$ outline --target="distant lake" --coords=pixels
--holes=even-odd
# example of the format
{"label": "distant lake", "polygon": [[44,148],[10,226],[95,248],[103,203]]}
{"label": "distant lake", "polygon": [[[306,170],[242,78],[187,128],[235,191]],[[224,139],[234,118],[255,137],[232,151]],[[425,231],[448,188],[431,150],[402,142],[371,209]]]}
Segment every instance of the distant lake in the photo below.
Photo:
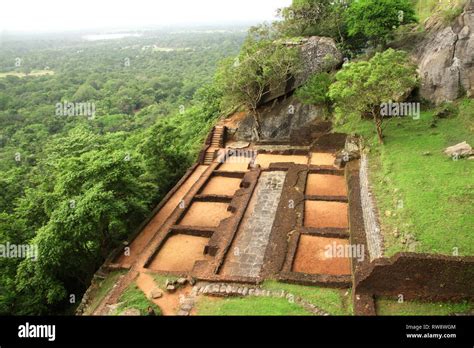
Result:
{"label": "distant lake", "polygon": [[113,34],[103,34],[87,35],[83,36],[83,39],[90,41],[109,40],[113,40],[120,39],[128,37],[138,37],[142,36],[142,34],[132,33],[117,33]]}

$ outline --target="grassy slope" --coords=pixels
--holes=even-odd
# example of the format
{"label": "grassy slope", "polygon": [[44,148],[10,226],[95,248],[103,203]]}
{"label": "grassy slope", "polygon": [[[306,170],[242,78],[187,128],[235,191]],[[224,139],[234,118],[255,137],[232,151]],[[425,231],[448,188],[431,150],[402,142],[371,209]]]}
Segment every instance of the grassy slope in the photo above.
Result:
{"label": "grassy slope", "polygon": [[[386,141],[385,146],[376,145],[375,141],[372,122],[365,122],[359,130],[369,141],[371,148],[371,180],[380,214],[380,218],[385,239],[386,253],[389,256],[399,251],[414,251],[452,255],[456,247],[460,255],[474,255],[474,217],[472,206],[474,199],[474,161],[470,160],[453,161],[442,153],[443,149],[463,141],[474,144],[474,100],[465,100],[462,104],[460,115],[454,118],[439,120],[436,128],[430,128],[434,112],[423,112],[421,120],[416,121],[408,118],[390,121],[385,129]],[[408,244],[403,244],[403,239],[408,235],[413,236],[415,249],[409,248]],[[398,201],[403,202],[403,207],[399,209]],[[430,152],[428,156],[422,154]]]}
{"label": "grassy slope", "polygon": [[292,316],[299,316],[312,315],[308,312],[295,303],[290,303],[287,299],[283,298],[259,297],[234,298],[224,299],[211,299],[204,297],[197,304],[197,311],[198,315],[218,316],[279,316],[283,315]]}
{"label": "grassy slope", "polygon": [[396,315],[406,316],[421,315],[427,315],[444,316],[456,313],[464,313],[474,310],[474,302],[452,303],[430,303],[414,301],[407,301],[400,303],[394,300],[381,298],[376,300],[377,315],[391,316]]}
{"label": "grassy slope", "polygon": [[[277,315],[282,316],[313,315],[297,304],[292,302],[285,298],[271,297],[248,297],[240,298],[220,299],[201,297],[197,304],[197,311],[198,315],[210,315],[215,316],[236,315],[240,316],[257,315],[263,315],[270,316]],[[263,289],[275,291],[284,290],[295,297],[300,297],[333,315],[352,315],[352,311],[351,290],[343,290],[304,286],[280,283],[275,281],[266,281],[262,286]]]}
{"label": "grassy slope", "polygon": [[147,315],[147,310],[150,305],[158,316],[162,314],[160,308],[147,298],[145,295],[138,287],[134,282],[123,292],[118,302],[120,304],[116,310],[116,314],[120,315],[126,310],[131,308],[140,310],[141,315]]}
{"label": "grassy slope", "polygon": [[96,290],[91,294],[92,300],[90,304],[87,307],[84,312],[85,315],[92,315],[106,295],[107,295],[120,276],[126,272],[124,271],[116,271],[108,274],[106,278],[99,283]]}
{"label": "grassy slope", "polygon": [[[274,290],[284,290],[294,295],[302,298],[308,301],[332,315],[353,315],[352,307],[351,290],[343,290],[310,286],[303,286],[281,283],[274,281],[266,281],[263,285],[263,289]],[[345,295],[346,291],[349,295]]]}

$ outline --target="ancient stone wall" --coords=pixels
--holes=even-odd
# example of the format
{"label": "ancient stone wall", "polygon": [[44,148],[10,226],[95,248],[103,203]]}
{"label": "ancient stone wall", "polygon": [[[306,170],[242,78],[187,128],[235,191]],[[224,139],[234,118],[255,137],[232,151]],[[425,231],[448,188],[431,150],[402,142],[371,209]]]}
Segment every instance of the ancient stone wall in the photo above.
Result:
{"label": "ancient stone wall", "polygon": [[383,251],[382,246],[383,240],[379,223],[378,221],[376,209],[370,189],[368,169],[368,157],[364,154],[361,159],[360,166],[360,187],[361,203],[367,241],[367,246],[369,250],[370,259],[373,260],[383,256]]}

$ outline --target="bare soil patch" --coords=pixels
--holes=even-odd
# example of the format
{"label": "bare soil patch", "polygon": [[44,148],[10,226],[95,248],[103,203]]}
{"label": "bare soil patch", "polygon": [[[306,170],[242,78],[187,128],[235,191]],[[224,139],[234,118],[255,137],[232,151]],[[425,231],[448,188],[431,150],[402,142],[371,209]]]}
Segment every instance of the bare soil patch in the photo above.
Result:
{"label": "bare soil patch", "polygon": [[347,203],[320,201],[305,201],[304,225],[305,227],[322,228],[348,228],[348,207]]}
{"label": "bare soil patch", "polygon": [[210,227],[217,227],[221,221],[231,216],[233,214],[227,211],[228,203],[212,202],[194,202],[180,223],[180,225],[185,226]]}
{"label": "bare soil patch", "polygon": [[233,196],[238,189],[240,188],[240,184],[242,180],[239,178],[231,178],[219,176],[215,176],[207,183],[202,193],[208,195],[214,195]]}
{"label": "bare soil patch", "polygon": [[334,164],[335,159],[335,155],[331,153],[317,153],[315,152],[311,154],[310,164],[312,165],[327,166],[333,166]]}
{"label": "bare soil patch", "polygon": [[256,159],[256,164],[260,165],[262,169],[265,169],[269,167],[271,163],[287,163],[304,164],[308,164],[308,158],[305,156],[280,155],[265,154],[259,154]]}
{"label": "bare soil patch", "polygon": [[157,271],[180,272],[187,272],[192,270],[196,261],[211,259],[212,257],[204,254],[204,249],[210,240],[208,238],[186,235],[175,235],[170,237],[159,251],[150,264],[149,269]]}
{"label": "bare soil patch", "polygon": [[242,120],[243,120],[248,116],[248,112],[242,111],[244,112],[237,112],[232,115],[219,123],[219,124],[228,128],[238,128]]}
{"label": "bare soil patch", "polygon": [[350,244],[347,240],[327,238],[307,235],[301,235],[294,261],[293,267],[293,271],[301,273],[327,275],[350,275],[350,259],[337,254],[337,249],[345,248]]}
{"label": "bare soil patch", "polygon": [[250,162],[250,158],[248,158],[242,156],[242,157],[238,158],[230,159],[218,167],[218,171],[229,172],[246,172],[249,170],[248,167]]}
{"label": "bare soil patch", "polygon": [[309,174],[307,179],[306,194],[309,195],[332,196],[347,196],[347,192],[345,178],[342,176],[333,175],[317,174]]}

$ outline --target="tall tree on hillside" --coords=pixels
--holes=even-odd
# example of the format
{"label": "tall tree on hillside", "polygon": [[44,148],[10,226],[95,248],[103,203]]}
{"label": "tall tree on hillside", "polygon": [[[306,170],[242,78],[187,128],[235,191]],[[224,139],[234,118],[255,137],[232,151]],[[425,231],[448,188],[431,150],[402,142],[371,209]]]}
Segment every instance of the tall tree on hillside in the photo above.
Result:
{"label": "tall tree on hillside", "polygon": [[[22,261],[18,269],[17,288],[20,293],[28,293],[37,306],[31,312],[43,312],[45,303],[53,307],[60,303],[70,294],[78,295],[88,286],[91,276],[106,258],[112,248],[117,246],[145,216],[155,186],[141,180],[144,170],[137,154],[129,154],[120,145],[120,139],[103,139],[84,130],[78,130],[57,141],[51,149],[51,157],[45,160],[44,165],[50,171],[37,188],[28,191],[18,210],[18,214],[32,228],[37,228],[36,234],[28,243],[38,246],[39,254],[37,261],[27,259]],[[38,219],[42,224],[34,223]]]}
{"label": "tall tree on hillside", "polygon": [[345,13],[348,29],[349,36],[353,36],[362,35],[373,42],[375,46],[380,45],[384,46],[391,36],[395,29],[402,25],[416,22],[414,5],[412,0],[358,0],[353,2]]}
{"label": "tall tree on hillside", "polygon": [[382,53],[377,53],[371,60],[348,64],[347,66],[336,74],[336,82],[330,86],[329,95],[335,103],[335,114],[336,122],[343,123],[354,123],[359,122],[361,118],[368,116],[372,118],[375,124],[379,142],[383,145],[383,131],[382,127],[383,119],[380,109],[382,103],[395,102],[401,101],[417,84],[417,77],[416,66],[410,62],[407,53],[390,49]]}
{"label": "tall tree on hillside", "polygon": [[340,42],[344,42],[345,32],[345,26],[343,14],[353,0],[338,0],[334,1],[320,0],[293,0],[292,4],[288,7],[284,8],[278,10],[278,15],[284,20],[275,23],[280,32],[285,36],[311,36],[315,35],[332,37]]}

